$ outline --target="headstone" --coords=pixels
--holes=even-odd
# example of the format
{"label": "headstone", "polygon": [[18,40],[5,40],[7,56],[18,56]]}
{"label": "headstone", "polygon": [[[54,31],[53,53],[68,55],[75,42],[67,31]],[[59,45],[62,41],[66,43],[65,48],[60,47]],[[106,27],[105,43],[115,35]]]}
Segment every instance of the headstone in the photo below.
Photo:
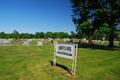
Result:
{"label": "headstone", "polygon": [[88,39],[87,42],[88,44]]}
{"label": "headstone", "polygon": [[57,42],[58,44],[58,41],[54,41],[53,39],[53,44],[54,46]]}
{"label": "headstone", "polygon": [[17,43],[21,43],[21,39],[15,39],[14,42]]}
{"label": "headstone", "polygon": [[42,42],[37,42],[37,46],[42,45],[43,45]]}
{"label": "headstone", "polygon": [[85,39],[87,38],[82,38],[83,41],[87,40]]}
{"label": "headstone", "polygon": [[23,41],[25,42],[21,41],[22,45],[28,45],[29,46],[30,41]]}
{"label": "headstone", "polygon": [[93,44],[95,44],[95,41],[93,41]]}
{"label": "headstone", "polygon": [[51,40],[51,38],[47,38],[49,39],[50,42]]}
{"label": "headstone", "polygon": [[1,39],[0,42],[0,46],[11,46],[12,44],[11,45],[10,40],[5,39]]}
{"label": "headstone", "polygon": [[47,40],[46,36],[44,41],[43,39],[43,43],[47,43]]}
{"label": "headstone", "polygon": [[81,44],[81,40],[79,40],[79,44]]}
{"label": "headstone", "polygon": [[12,38],[7,39],[10,40],[10,41],[14,39]]}
{"label": "headstone", "polygon": [[32,42],[32,39],[31,39],[26,40]]}
{"label": "headstone", "polygon": [[103,44],[103,42],[101,41],[98,43]]}

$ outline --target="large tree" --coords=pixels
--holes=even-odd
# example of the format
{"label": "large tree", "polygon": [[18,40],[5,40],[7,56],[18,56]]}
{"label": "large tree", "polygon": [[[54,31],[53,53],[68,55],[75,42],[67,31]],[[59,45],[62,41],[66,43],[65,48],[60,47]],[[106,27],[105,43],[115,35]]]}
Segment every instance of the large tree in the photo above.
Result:
{"label": "large tree", "polygon": [[[104,21],[104,24],[108,25],[106,26],[107,28],[106,32],[108,32],[109,40],[109,45],[107,46],[112,47],[114,46],[113,41],[115,36],[114,32],[116,31],[116,27],[120,20],[120,4],[118,0],[101,0],[101,8],[97,9],[95,9],[96,14],[94,15],[96,15],[100,18],[101,18],[102,21]],[[105,26],[100,26],[103,27]]]}
{"label": "large tree", "polygon": [[116,28],[117,23],[119,23],[120,19],[120,4],[118,0],[71,0],[73,11],[74,15],[73,16],[73,21],[76,25],[77,29],[77,31],[81,31],[81,30],[87,34],[88,34],[89,38],[89,44],[91,41],[92,37],[94,34],[95,30],[100,29],[104,31],[105,29],[109,36],[109,46],[111,47],[115,46],[113,44],[114,36],[114,32]]}
{"label": "large tree", "polygon": [[[92,39],[93,36],[95,31],[97,28],[96,24],[97,25],[98,25],[99,19],[93,19],[95,18],[93,14],[94,14],[94,7],[93,7],[94,5],[97,9],[98,8],[100,7],[95,5],[97,4],[97,1],[95,0],[71,0],[73,10],[72,8],[72,10],[74,14],[72,15],[73,21],[77,28],[76,29],[78,30],[76,30],[79,34],[81,31],[84,32],[87,36],[88,34],[89,39],[89,43],[91,43]],[[94,3],[96,4],[93,4]]]}

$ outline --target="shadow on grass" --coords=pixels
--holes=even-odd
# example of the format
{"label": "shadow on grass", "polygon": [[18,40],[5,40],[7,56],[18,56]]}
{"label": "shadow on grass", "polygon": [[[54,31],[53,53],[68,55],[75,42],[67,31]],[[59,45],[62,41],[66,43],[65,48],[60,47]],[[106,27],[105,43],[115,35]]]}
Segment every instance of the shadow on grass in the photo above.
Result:
{"label": "shadow on grass", "polygon": [[[72,74],[68,69],[66,66],[61,65],[57,63],[56,62],[56,66],[60,67],[67,71],[71,76]],[[53,67],[53,61],[49,61],[51,64]]]}
{"label": "shadow on grass", "polygon": [[75,43],[78,44],[78,48],[87,48],[96,49],[107,50],[111,50],[109,51],[114,50],[118,50],[119,47],[120,49],[120,47],[114,46],[116,47],[109,47],[105,45],[92,44],[84,43],[79,43],[81,44]]}

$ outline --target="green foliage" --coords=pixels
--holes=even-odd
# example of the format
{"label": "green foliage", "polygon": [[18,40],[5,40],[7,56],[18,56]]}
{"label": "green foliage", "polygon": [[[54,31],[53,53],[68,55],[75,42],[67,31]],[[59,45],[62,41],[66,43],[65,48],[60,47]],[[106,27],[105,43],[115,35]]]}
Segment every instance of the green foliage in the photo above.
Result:
{"label": "green foliage", "polygon": [[59,38],[59,33],[58,32],[54,32],[53,35],[54,40],[55,38]]}
{"label": "green foliage", "polygon": [[107,35],[99,30],[96,30],[93,37],[94,40],[103,40],[103,37],[107,37],[105,36]]}
{"label": "green foliage", "polygon": [[73,12],[74,14],[72,16],[74,24],[76,24],[77,30],[77,32],[81,31],[85,33],[86,34],[88,34],[89,38],[89,40],[93,38],[92,37],[94,34],[95,30],[98,30],[99,28],[99,32],[103,32],[106,33],[107,36],[109,36],[109,45],[110,47],[114,46],[113,44],[113,40],[115,36],[114,33],[116,30],[116,26],[120,21],[120,2],[117,0],[70,0],[70,1],[72,5]]}
{"label": "green foliage", "polygon": [[72,30],[71,32],[71,38],[76,38],[76,32],[75,34]]}
{"label": "green foliage", "polygon": [[16,39],[19,38],[19,34],[18,31],[14,30],[12,35],[14,39],[15,37]]}
{"label": "green foliage", "polygon": [[40,38],[45,38],[45,33],[43,32],[40,33]]}
{"label": "green foliage", "polygon": [[49,37],[52,38],[52,32],[47,32],[45,35],[48,39]]}
{"label": "green foliage", "polygon": [[23,33],[19,34],[15,29],[13,34],[12,32],[11,34],[9,33],[7,34],[3,32],[0,32],[0,38],[8,38],[6,39],[11,38],[28,38],[26,39],[31,38],[46,38],[44,37],[50,38],[48,37],[53,38],[69,38],[69,34],[65,32],[53,32],[55,33],[49,32],[46,33],[42,32],[36,32],[35,34]]}
{"label": "green foliage", "polygon": [[116,30],[118,31],[115,31],[115,36],[116,40],[119,40],[120,42],[120,30]]}
{"label": "green foliage", "polygon": [[6,36],[7,35],[3,32],[0,33],[0,38],[5,38]]}

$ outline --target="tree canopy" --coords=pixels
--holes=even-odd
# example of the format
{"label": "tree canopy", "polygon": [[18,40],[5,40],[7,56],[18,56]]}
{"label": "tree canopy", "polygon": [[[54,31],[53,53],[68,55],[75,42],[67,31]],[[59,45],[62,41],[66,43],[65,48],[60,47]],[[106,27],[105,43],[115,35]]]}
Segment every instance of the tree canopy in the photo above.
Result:
{"label": "tree canopy", "polygon": [[116,25],[120,22],[120,4],[118,0],[70,0],[70,1],[72,5],[72,11],[74,14],[72,15],[73,21],[77,28],[77,32],[83,31],[81,32],[84,32],[87,36],[88,34],[89,39],[89,43],[91,43],[92,38],[96,30],[98,30],[105,33],[106,31],[106,33],[109,37],[109,46],[111,47],[115,46],[113,44],[114,36],[115,38],[114,33],[116,29]]}

